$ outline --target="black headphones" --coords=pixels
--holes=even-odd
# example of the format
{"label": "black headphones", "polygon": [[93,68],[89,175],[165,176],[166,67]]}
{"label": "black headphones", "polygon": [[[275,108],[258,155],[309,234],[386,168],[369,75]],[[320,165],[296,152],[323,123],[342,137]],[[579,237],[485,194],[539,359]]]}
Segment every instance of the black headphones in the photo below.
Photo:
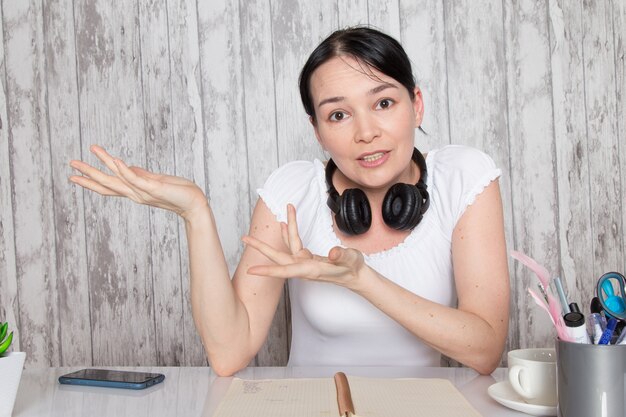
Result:
{"label": "black headphones", "polygon": [[[394,184],[387,192],[384,198],[382,208],[383,221],[390,227],[399,230],[411,230],[418,225],[429,206],[429,196],[426,183],[427,175],[427,169],[424,157],[415,147],[412,158],[420,170],[420,178],[416,185],[401,183]],[[333,175],[337,168],[333,160],[329,159],[325,171],[326,181],[328,188],[328,194],[327,205],[335,215],[335,220],[338,228],[343,232],[349,235],[358,235],[366,232],[371,227],[371,209],[366,194],[360,189],[356,188],[344,190],[343,194],[339,195],[332,182]]]}

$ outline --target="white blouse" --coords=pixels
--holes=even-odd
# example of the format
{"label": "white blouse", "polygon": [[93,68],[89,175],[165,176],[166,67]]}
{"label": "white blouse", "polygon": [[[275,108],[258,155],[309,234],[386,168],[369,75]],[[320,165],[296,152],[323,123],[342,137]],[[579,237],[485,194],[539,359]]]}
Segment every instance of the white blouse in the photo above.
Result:
{"label": "white blouse", "polygon": [[[439,366],[441,355],[360,296],[345,288],[331,284],[292,278],[289,282],[292,322],[292,337],[289,366]],[[426,159],[428,173],[427,185],[430,196],[430,205],[422,220],[402,243],[388,250],[363,256],[367,264],[385,277],[415,294],[446,306],[456,307],[457,301],[451,254],[451,240],[454,227],[465,210],[490,182],[498,178],[500,173],[492,159],[481,151],[464,146],[450,145],[428,152]],[[327,190],[323,163],[317,159],[312,161],[296,161],[285,164],[272,173],[258,193],[279,221],[286,222],[286,207],[289,202],[296,207],[298,227],[303,245],[315,254],[326,256],[333,246],[344,246],[334,231],[332,213],[327,206]]]}

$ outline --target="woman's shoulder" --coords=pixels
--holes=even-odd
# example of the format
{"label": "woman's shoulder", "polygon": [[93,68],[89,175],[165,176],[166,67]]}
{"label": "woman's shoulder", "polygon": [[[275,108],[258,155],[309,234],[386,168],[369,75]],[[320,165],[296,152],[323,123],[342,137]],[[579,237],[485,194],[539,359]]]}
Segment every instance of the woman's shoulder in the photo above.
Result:
{"label": "woman's shoulder", "polygon": [[296,160],[288,162],[281,165],[272,172],[268,178],[268,180],[275,180],[283,178],[292,174],[304,174],[309,173],[314,170],[315,161],[303,160]]}
{"label": "woman's shoulder", "polygon": [[446,145],[444,147],[432,150],[427,154],[427,165],[431,182],[435,185],[463,179],[464,183],[469,184],[487,177],[491,179],[500,176],[500,171],[491,157],[487,154],[479,149],[463,145]]}
{"label": "woman's shoulder", "polygon": [[431,150],[428,154],[432,163],[437,169],[466,171],[467,170],[480,170],[496,168],[495,162],[488,154],[476,148],[464,145],[447,145],[437,149]]}
{"label": "woman's shoulder", "polygon": [[300,187],[304,184],[308,183],[317,176],[320,166],[323,168],[322,162],[316,159],[312,161],[300,160],[290,161],[280,166],[273,171],[267,179],[262,189],[271,188],[287,188]]}
{"label": "woman's shoulder", "polygon": [[478,149],[462,145],[449,145],[430,151],[427,156],[428,177],[427,181],[431,195],[431,205],[437,213],[443,230],[447,235],[451,235],[454,226],[467,207],[473,203],[475,199],[490,183],[498,178],[501,174],[492,158],[484,152]]}
{"label": "woman's shoulder", "polygon": [[265,182],[262,188],[257,190],[258,194],[275,214],[281,213],[280,217],[282,222],[282,214],[287,203],[293,204],[297,207],[301,206],[301,203],[314,195],[319,194],[323,188],[323,172],[324,166],[322,162],[317,159],[312,161],[300,160],[288,162],[282,165],[272,172]]}

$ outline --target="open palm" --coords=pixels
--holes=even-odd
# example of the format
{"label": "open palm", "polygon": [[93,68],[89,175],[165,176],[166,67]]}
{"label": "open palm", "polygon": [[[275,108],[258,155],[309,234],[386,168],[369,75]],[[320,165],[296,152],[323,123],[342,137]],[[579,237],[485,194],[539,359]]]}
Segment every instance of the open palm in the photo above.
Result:
{"label": "open palm", "polygon": [[121,160],[113,157],[102,148],[94,144],[90,149],[106,166],[113,174],[108,174],[84,162],[76,160],[70,162],[71,167],[79,171],[83,175],[72,175],[69,181],[105,196],[115,196],[128,198],[138,203],[166,209],[185,217],[200,207],[206,206],[207,201],[201,189],[194,183],[184,178],[174,176],[152,173],[142,168],[136,167],[129,167]]}

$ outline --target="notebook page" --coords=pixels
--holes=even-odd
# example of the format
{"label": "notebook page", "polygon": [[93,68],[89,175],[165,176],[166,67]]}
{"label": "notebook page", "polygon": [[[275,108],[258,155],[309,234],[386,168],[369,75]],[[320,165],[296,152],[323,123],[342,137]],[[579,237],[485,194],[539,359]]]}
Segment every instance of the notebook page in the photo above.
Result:
{"label": "notebook page", "polygon": [[[450,381],[444,379],[418,378],[407,378],[397,379],[354,377],[348,376],[356,415],[360,417],[377,417],[392,416],[415,417],[482,417],[469,403]],[[332,378],[302,379],[247,380],[234,378],[226,395],[219,405],[213,417],[292,417],[296,416],[317,417],[334,417],[339,415],[338,411],[335,386]]]}
{"label": "notebook page", "polygon": [[214,417],[253,417],[294,417],[299,416],[310,417],[335,417],[339,415],[337,406],[335,385],[333,380],[328,378],[306,379],[242,380],[244,379],[234,378],[228,391],[215,412]]}
{"label": "notebook page", "polygon": [[356,415],[360,417],[379,416],[436,417],[482,417],[448,379],[423,378],[392,379],[353,377],[348,376]]}

